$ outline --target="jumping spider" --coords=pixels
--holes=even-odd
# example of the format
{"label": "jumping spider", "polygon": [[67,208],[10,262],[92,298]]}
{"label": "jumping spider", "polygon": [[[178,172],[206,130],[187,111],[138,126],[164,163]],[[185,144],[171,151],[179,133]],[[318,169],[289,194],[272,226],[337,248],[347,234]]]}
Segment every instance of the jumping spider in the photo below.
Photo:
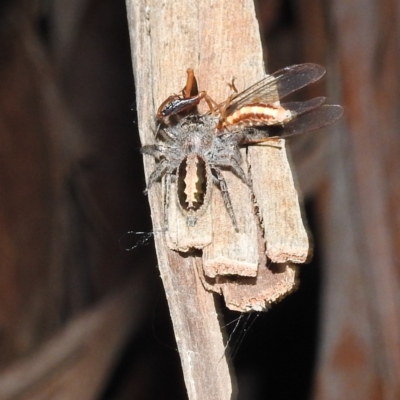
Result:
{"label": "jumping spider", "polygon": [[[181,94],[171,96],[159,106],[157,115],[162,127],[157,131],[157,144],[143,146],[142,152],[160,160],[148,180],[147,191],[157,181],[165,176],[164,222],[167,229],[171,182],[175,178],[179,210],[186,218],[188,226],[193,226],[206,210],[211,198],[213,184],[219,188],[227,211],[237,232],[238,227],[225,179],[221,171],[230,170],[249,186],[249,181],[241,166],[242,162],[240,146],[259,143],[274,138],[282,138],[316,129],[331,124],[340,118],[343,113],[342,107],[337,105],[323,105],[325,98],[319,97],[303,102],[293,102],[280,105],[279,100],[291,93],[321,78],[326,70],[319,65],[307,63],[288,67],[266,77],[241,93],[237,93],[232,81],[231,86],[235,92],[224,103],[216,104],[204,91],[198,92],[193,70],[188,69],[187,83]],[[190,113],[201,101],[205,99],[210,109],[208,113],[200,115]]]}

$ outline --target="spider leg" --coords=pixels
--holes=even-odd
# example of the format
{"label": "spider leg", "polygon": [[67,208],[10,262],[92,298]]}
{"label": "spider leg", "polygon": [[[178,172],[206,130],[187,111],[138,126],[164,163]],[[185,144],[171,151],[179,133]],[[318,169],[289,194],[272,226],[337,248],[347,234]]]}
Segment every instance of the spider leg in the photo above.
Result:
{"label": "spider leg", "polygon": [[146,145],[141,148],[141,153],[143,154],[150,155],[156,158],[159,158],[160,154],[160,153],[164,151],[164,147],[160,145],[156,144],[152,144],[154,145]]}
{"label": "spider leg", "polygon": [[169,207],[170,195],[171,179],[171,175],[168,171],[165,176],[164,183],[164,227],[167,232],[169,227],[168,225],[169,221],[168,220],[168,215]]}
{"label": "spider leg", "polygon": [[162,138],[168,142],[175,141],[176,139],[176,135],[173,130],[166,127],[164,128],[159,130],[159,133]]}
{"label": "spider leg", "polygon": [[239,232],[235,215],[233,210],[232,205],[228,191],[227,185],[225,180],[221,172],[218,168],[212,168],[212,169],[216,176],[218,182],[214,182],[220,187],[221,193],[225,206],[234,226],[236,232]]}
{"label": "spider leg", "polygon": [[151,174],[148,180],[147,189],[146,187],[145,194],[146,194],[153,184],[163,176],[168,167],[168,160],[164,159],[160,161],[160,162],[155,169]]}
{"label": "spider leg", "polygon": [[246,185],[250,186],[248,179],[241,166],[233,159],[226,159],[222,160],[218,160],[211,165],[222,168],[230,168],[234,174],[242,180]]}

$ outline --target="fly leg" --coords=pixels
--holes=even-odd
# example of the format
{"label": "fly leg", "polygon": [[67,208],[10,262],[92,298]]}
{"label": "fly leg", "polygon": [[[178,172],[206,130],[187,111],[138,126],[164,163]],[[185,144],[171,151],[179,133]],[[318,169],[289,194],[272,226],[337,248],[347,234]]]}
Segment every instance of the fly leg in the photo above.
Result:
{"label": "fly leg", "polygon": [[169,97],[161,104],[157,111],[157,116],[159,120],[163,120],[164,118],[179,114],[184,112],[188,113],[200,103],[204,98],[211,112],[214,112],[216,103],[211,98],[205,91],[198,92],[197,81],[193,69],[189,68],[187,71],[187,81],[181,95],[176,94]]}

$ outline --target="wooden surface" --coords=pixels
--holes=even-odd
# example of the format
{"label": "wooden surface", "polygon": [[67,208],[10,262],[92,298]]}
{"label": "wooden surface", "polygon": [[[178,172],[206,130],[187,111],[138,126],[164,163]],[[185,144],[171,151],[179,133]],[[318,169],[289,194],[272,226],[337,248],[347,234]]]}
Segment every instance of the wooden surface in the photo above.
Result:
{"label": "wooden surface", "polygon": [[[174,1],[141,3],[129,0],[127,2],[136,90],[139,126],[142,144],[154,143],[155,115],[158,106],[170,95],[179,91],[184,85],[186,68],[194,68],[200,90],[206,90],[215,101],[222,102],[230,92],[228,84],[234,75],[237,88],[243,90],[264,76],[263,58],[253,3],[249,1],[224,1],[195,3]],[[160,271],[168,301],[184,372],[186,385],[190,399],[227,399],[235,397],[227,363],[221,331],[212,294],[204,290],[200,278],[204,281],[201,258],[193,254],[184,255],[170,250],[163,232],[163,209],[160,185],[154,185],[149,194]],[[213,242],[205,251],[205,271],[212,275],[244,271],[244,275],[254,276],[258,266],[270,274],[266,268],[265,255],[262,264],[257,265],[265,246],[258,239],[259,230],[250,193],[243,197],[243,184],[231,174],[226,173],[241,231],[236,233],[215,189],[213,195],[211,220],[206,220],[206,226],[198,240],[201,248],[208,239],[209,227],[212,223]],[[231,298],[227,305],[239,310],[262,310],[295,288],[296,280],[294,270],[288,267],[275,274],[280,289],[269,298],[262,298],[254,292],[254,282],[249,282],[252,293],[240,293],[240,284],[231,293]],[[187,250],[191,234],[184,236],[185,227],[171,227],[172,235],[168,235],[170,248]],[[292,242],[288,231],[269,232],[269,239],[275,238],[284,242]],[[295,190],[291,181],[283,181],[277,195],[285,197],[288,189],[291,193]],[[154,160],[145,156],[146,176],[154,169]],[[296,210],[297,223],[288,225],[297,227],[301,222],[298,204],[291,204]],[[185,221],[172,210],[170,214],[173,223]],[[278,227],[281,216],[276,212],[268,218],[277,220],[274,228]],[[229,289],[218,284],[214,291],[223,292]],[[276,151],[266,147],[261,150],[265,152]],[[303,258],[309,253],[306,245]]]}
{"label": "wooden surface", "polygon": [[[273,262],[280,263],[292,262],[303,263],[311,256],[310,241],[303,221],[299,204],[300,199],[295,186],[290,165],[287,159],[285,141],[281,140],[278,142],[274,142],[272,147],[267,141],[264,146],[255,146],[249,149],[250,160],[252,167],[255,172],[252,177],[255,196],[262,220],[265,240],[267,257]],[[282,181],[285,185],[284,195],[282,191]],[[267,146],[271,147],[266,151],[264,150]]]}
{"label": "wooden surface", "polygon": [[[200,17],[196,2],[164,2],[152,1],[146,4],[132,0],[127,2],[128,18],[132,46],[133,66],[135,78],[139,126],[142,144],[151,144],[154,140],[155,117],[156,109],[163,100],[183,86],[186,68],[192,67],[197,70],[200,52],[199,45],[200,36],[198,30]],[[226,357],[220,325],[215,307],[213,294],[205,291],[196,273],[197,257],[184,257],[168,248],[164,233],[155,233],[155,240],[160,272],[164,285],[182,364],[187,391],[190,399],[228,399],[235,398],[233,385]],[[156,232],[163,228],[162,204],[160,200],[161,188],[156,186],[149,193],[154,230]],[[154,167],[154,161],[145,157],[145,164],[147,177]]]}
{"label": "wooden surface", "polygon": [[[227,184],[239,230],[239,232],[233,231],[232,221],[226,210],[221,196],[217,194],[213,196],[212,203],[212,209],[217,210],[213,216],[214,235],[212,243],[203,250],[203,257],[204,271],[206,276],[213,278],[218,275],[233,275],[253,277],[257,275],[259,260],[259,249],[257,225],[259,222],[255,212],[252,195],[249,187],[229,171],[224,171],[223,174]],[[242,155],[246,160],[246,152],[242,149]],[[246,164],[245,169],[248,169]]]}

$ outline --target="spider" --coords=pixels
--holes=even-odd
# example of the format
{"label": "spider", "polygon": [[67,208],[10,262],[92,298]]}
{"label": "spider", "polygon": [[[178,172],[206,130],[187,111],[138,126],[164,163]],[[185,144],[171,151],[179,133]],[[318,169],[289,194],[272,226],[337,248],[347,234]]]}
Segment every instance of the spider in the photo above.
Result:
{"label": "spider", "polygon": [[[250,187],[250,183],[242,167],[241,146],[263,142],[272,138],[280,138],[302,133],[328,125],[339,119],[343,113],[343,107],[336,105],[323,106],[325,98],[319,97],[303,102],[293,102],[280,105],[279,100],[285,96],[321,78],[326,70],[319,65],[307,63],[288,67],[268,76],[242,92],[237,93],[233,80],[231,86],[235,93],[221,104],[216,104],[205,91],[197,92],[197,83],[192,69],[188,69],[187,83],[181,95],[173,95],[163,102],[158,110],[157,115],[162,127],[158,130],[155,144],[142,146],[142,153],[155,157],[159,162],[148,179],[147,191],[157,182],[165,176],[164,221],[168,230],[168,213],[172,178],[175,182],[179,209],[186,219],[188,226],[195,226],[197,221],[204,213],[209,205],[214,185],[218,187],[235,230],[239,231],[227,185],[222,172],[227,169],[232,172]],[[192,114],[193,109],[204,99],[210,108],[208,113],[202,115]]]}
{"label": "spider", "polygon": [[239,147],[239,135],[232,132],[227,132],[220,135],[215,135],[215,127],[218,122],[218,118],[208,115],[189,115],[181,119],[174,127],[167,127],[160,131],[163,141],[156,144],[142,147],[142,152],[153,156],[161,160],[149,178],[147,189],[150,189],[153,184],[165,175],[165,199],[164,216],[167,227],[168,223],[166,218],[169,204],[169,195],[172,177],[175,176],[178,195],[178,204],[181,211],[187,218],[187,226],[194,226],[199,218],[207,209],[211,196],[213,184],[217,186],[220,190],[227,210],[232,220],[235,230],[238,230],[226,182],[220,169],[229,169],[248,185],[248,180],[241,166],[242,159]]}

